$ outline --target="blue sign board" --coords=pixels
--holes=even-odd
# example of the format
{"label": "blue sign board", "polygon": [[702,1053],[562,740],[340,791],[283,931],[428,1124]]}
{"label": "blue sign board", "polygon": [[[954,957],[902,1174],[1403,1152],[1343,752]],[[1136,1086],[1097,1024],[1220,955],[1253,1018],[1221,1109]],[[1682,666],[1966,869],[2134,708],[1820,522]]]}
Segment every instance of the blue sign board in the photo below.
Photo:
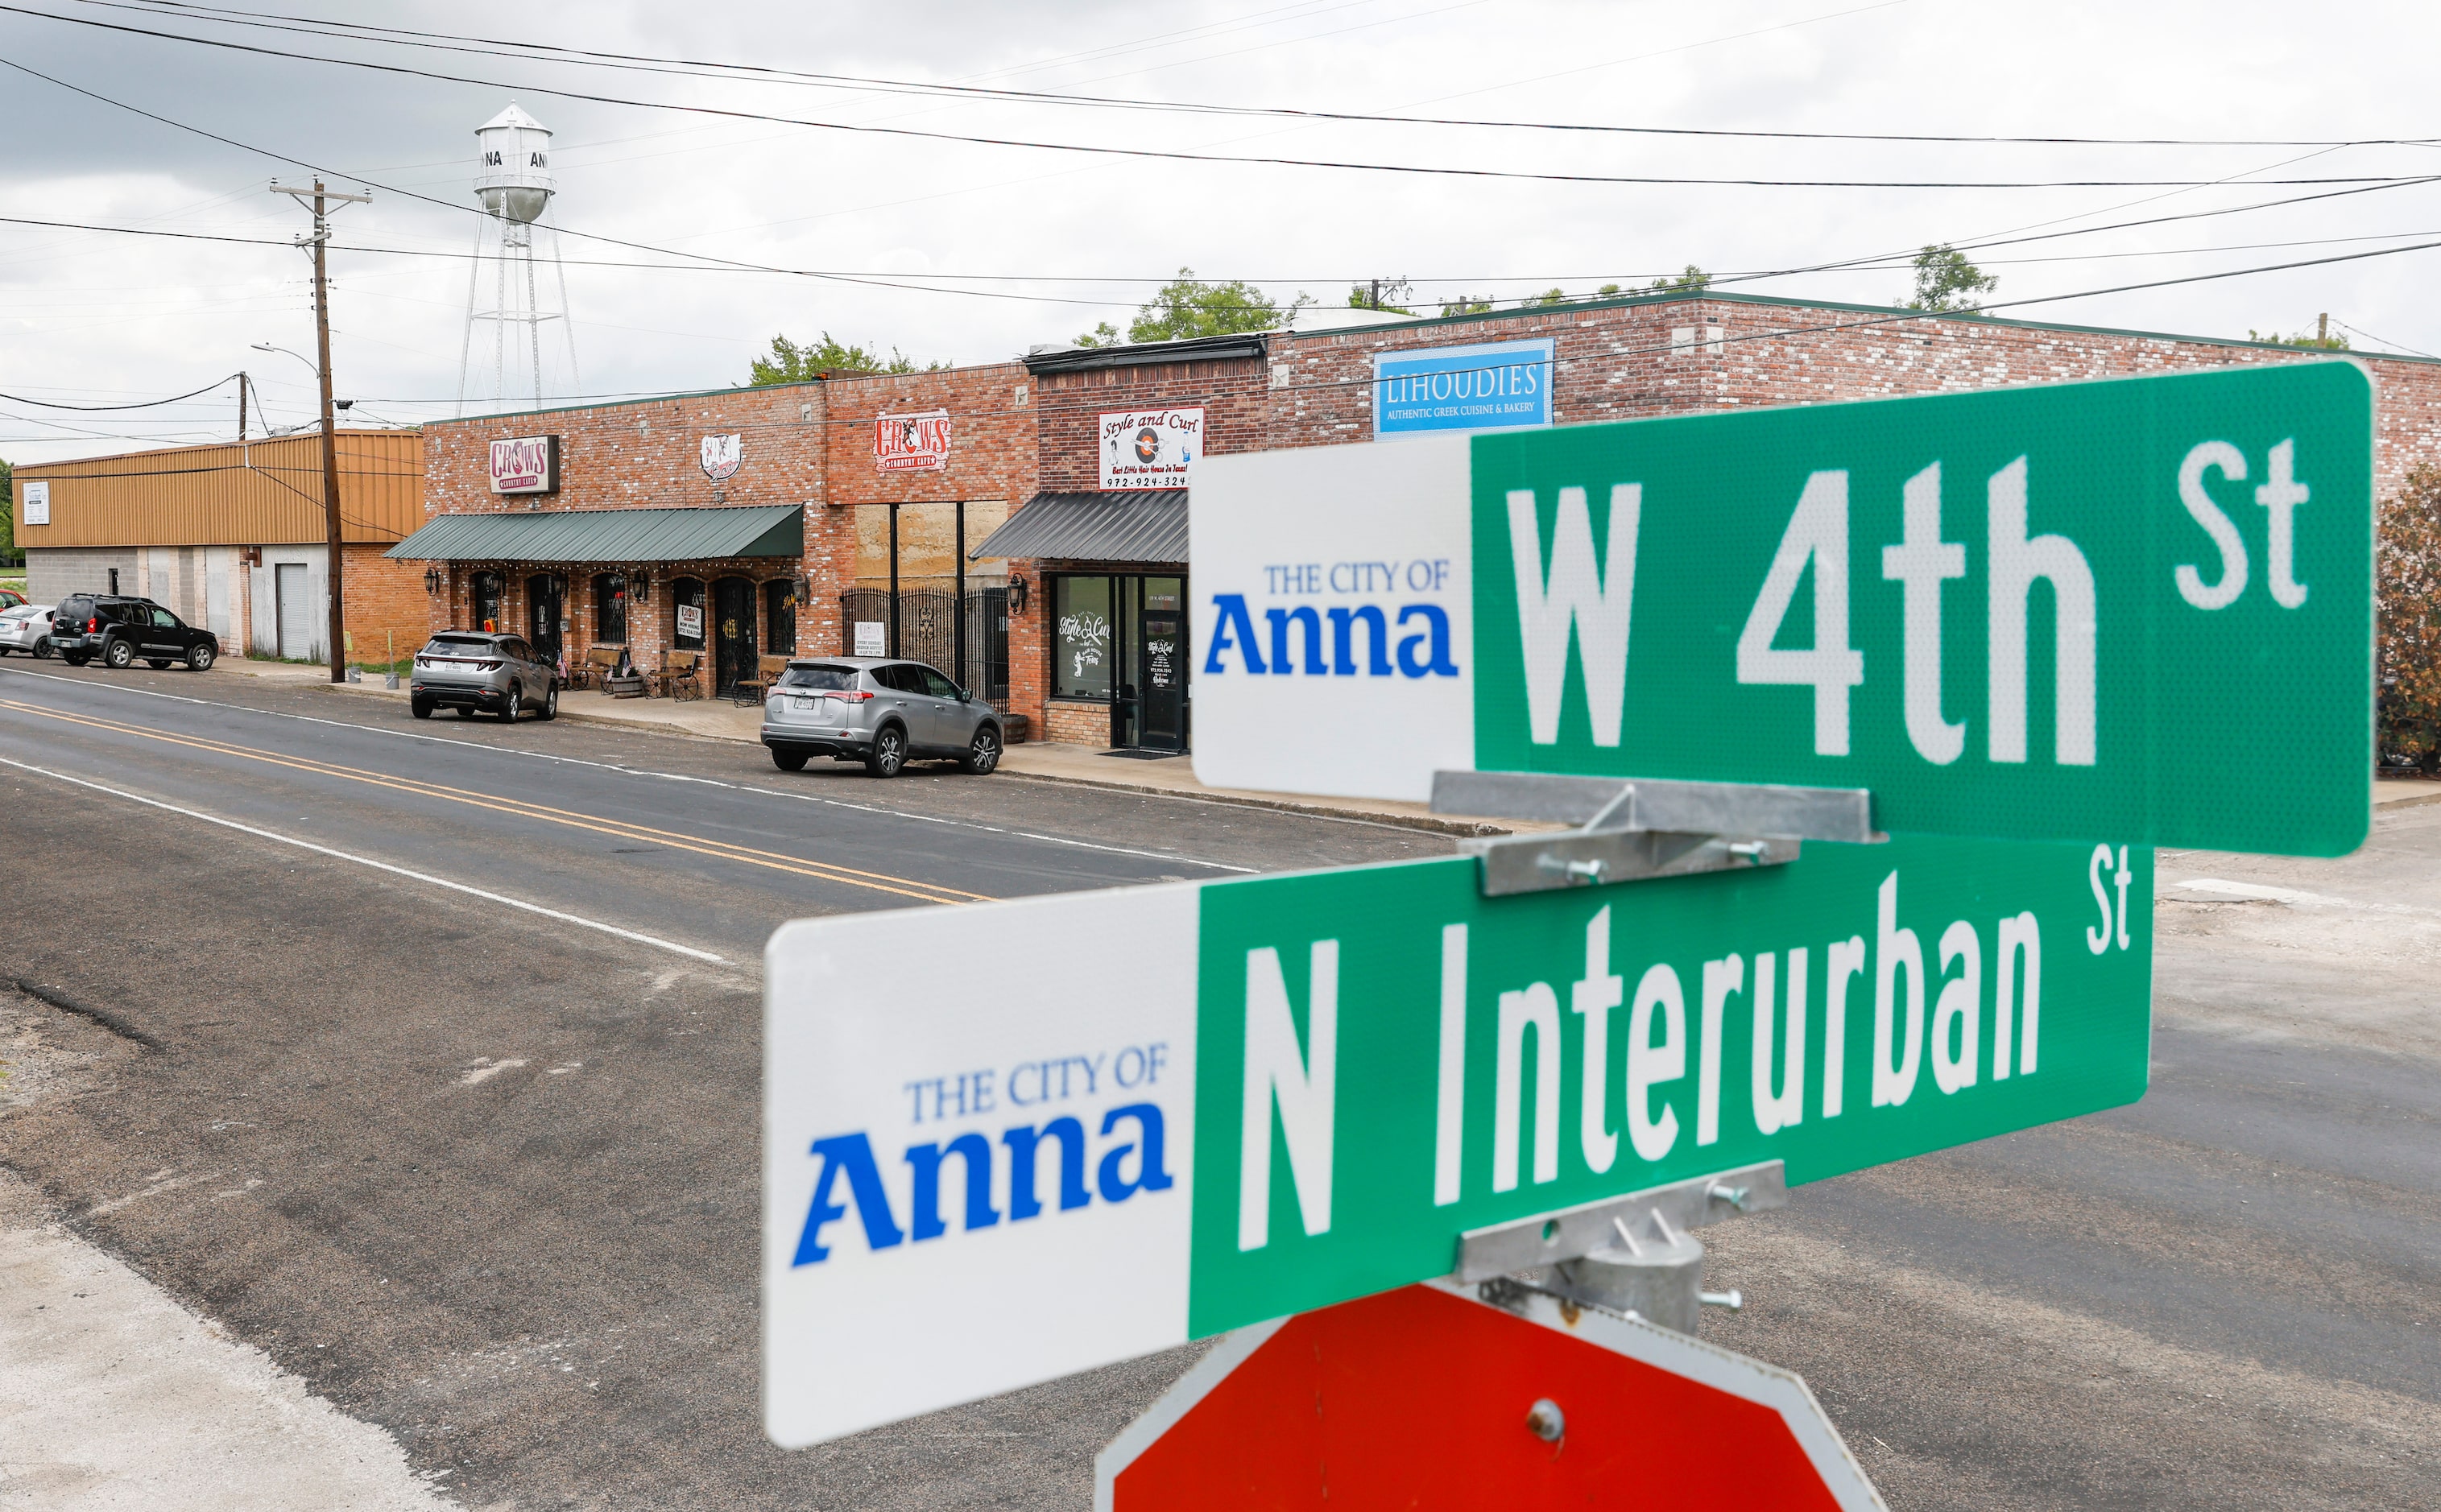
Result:
{"label": "blue sign board", "polygon": [[1552,340],[1541,339],[1374,354],[1375,438],[1550,425],[1550,395],[1554,359]]}

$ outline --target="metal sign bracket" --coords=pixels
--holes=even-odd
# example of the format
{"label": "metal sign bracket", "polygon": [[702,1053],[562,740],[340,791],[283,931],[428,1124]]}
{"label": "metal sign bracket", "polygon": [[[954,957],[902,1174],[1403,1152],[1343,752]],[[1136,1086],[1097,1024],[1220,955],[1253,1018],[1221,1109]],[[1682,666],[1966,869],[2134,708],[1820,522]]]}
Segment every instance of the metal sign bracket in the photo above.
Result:
{"label": "metal sign bracket", "polygon": [[1482,892],[1489,897],[1776,864],[1796,860],[1805,838],[1868,844],[1887,838],[1873,828],[1869,790],[1646,779],[1622,780],[1553,774],[1440,770],[1434,775],[1432,812],[1566,821],[1580,826],[1566,833],[1508,836],[1464,841],[1460,850],[1479,857]]}
{"label": "metal sign bracket", "polygon": [[1740,1308],[1744,1298],[1737,1292],[1713,1293],[1701,1289],[1706,1247],[1690,1231],[1737,1215],[1781,1208],[1788,1201],[1782,1161],[1771,1161],[1466,1233],[1458,1240],[1453,1280],[1520,1286],[1636,1315],[1661,1326],[1692,1335],[1703,1305]]}

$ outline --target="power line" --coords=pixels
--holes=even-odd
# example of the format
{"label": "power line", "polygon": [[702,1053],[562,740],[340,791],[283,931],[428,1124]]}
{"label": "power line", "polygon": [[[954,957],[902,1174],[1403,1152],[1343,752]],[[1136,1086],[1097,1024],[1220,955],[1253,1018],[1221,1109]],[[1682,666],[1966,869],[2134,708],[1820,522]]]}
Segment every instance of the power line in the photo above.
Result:
{"label": "power line", "polygon": [[2331,139],[2113,137],[1811,132],[1627,125],[1436,117],[1232,104],[1223,102],[1149,100],[1057,91],[1019,90],[937,81],[811,72],[747,63],[587,49],[515,39],[497,39],[180,3],[139,5],[118,0],[76,0],[81,4],[342,40],[361,40],[436,50],[496,56],[502,47],[521,49],[537,61],[702,79],[764,81],[879,93],[1139,111],[1320,121],[1714,138],[1814,141],[1860,141],[1930,144],[2181,147],[2334,147],[2433,145],[2431,136]]}
{"label": "power line", "polygon": [[118,411],[155,407],[176,403],[212,391],[241,375],[232,374],[209,385],[172,398],[117,405],[70,405],[0,392],[0,400],[32,405],[41,407],[68,411],[91,412]]}
{"label": "power line", "polygon": [[[1675,187],[1697,186],[1756,188],[1998,189],[2085,188],[2199,188],[2221,181],[2184,179],[1937,180],[1794,179],[1722,176],[1568,173],[1223,153],[1047,141],[922,130],[917,128],[830,121],[713,106],[645,100],[536,84],[516,84],[389,63],[332,57],[1,5],[0,10],[70,25],[213,48],[595,103],[798,126],[809,129],[1113,157],[1248,166],[1275,166],[1510,181]],[[2258,181],[2275,185],[2375,184],[2399,181],[2402,175],[2349,175]]]}

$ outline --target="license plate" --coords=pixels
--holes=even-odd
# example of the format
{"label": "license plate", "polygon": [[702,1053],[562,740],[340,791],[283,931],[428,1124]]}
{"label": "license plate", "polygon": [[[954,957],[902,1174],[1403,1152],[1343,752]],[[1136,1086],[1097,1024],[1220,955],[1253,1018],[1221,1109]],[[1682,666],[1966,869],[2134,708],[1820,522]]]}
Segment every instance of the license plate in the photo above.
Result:
{"label": "license plate", "polygon": [[807,697],[797,697],[792,700],[793,707],[800,712],[811,712],[821,706],[828,705],[829,700]]}

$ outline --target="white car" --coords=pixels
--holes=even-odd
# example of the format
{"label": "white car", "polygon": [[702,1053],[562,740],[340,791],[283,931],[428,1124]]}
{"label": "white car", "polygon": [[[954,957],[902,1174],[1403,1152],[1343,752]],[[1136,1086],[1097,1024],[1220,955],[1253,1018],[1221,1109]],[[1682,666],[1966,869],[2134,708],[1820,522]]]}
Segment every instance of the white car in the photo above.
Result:
{"label": "white car", "polygon": [[25,604],[0,611],[0,656],[14,651],[40,658],[49,658],[53,654],[49,636],[55,613],[54,607]]}

